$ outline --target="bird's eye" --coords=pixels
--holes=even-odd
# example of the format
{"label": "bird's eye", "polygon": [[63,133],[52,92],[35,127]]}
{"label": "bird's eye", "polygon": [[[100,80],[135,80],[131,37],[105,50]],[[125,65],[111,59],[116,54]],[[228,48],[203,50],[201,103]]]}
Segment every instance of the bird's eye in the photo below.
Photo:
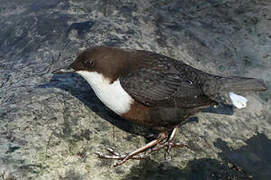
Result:
{"label": "bird's eye", "polygon": [[84,63],[84,65],[91,67],[95,66],[94,65],[94,61],[90,60],[85,60]]}

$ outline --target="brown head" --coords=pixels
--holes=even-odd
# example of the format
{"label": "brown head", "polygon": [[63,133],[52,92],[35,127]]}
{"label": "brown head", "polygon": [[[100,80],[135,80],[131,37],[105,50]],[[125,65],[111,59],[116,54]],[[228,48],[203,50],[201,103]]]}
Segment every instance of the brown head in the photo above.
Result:
{"label": "brown head", "polygon": [[110,80],[111,82],[117,79],[121,74],[126,72],[129,67],[129,62],[128,60],[130,55],[127,51],[120,49],[108,47],[100,46],[101,47],[96,47],[88,49],[87,49],[81,53],[79,55],[76,59],[70,66],[70,68],[74,69],[75,72],[81,71],[96,72],[102,74],[105,78]]}

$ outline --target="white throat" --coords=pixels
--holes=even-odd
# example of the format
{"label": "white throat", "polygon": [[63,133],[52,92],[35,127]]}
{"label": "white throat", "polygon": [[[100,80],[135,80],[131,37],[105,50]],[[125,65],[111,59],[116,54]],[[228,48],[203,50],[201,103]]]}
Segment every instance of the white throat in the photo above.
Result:
{"label": "white throat", "polygon": [[129,111],[130,107],[133,102],[133,100],[131,96],[123,89],[120,83],[119,79],[110,84],[110,83],[102,74],[95,72],[81,71],[77,71],[77,73],[81,75],[91,86],[98,98],[108,107],[116,113],[120,115]]}

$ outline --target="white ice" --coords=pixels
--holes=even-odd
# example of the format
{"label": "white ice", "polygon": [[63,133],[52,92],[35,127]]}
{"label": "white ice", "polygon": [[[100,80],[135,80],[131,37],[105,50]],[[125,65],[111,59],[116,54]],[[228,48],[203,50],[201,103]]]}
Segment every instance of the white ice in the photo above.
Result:
{"label": "white ice", "polygon": [[247,105],[246,105],[248,100],[244,97],[236,94],[232,92],[230,92],[229,95],[233,105],[239,109],[245,108]]}

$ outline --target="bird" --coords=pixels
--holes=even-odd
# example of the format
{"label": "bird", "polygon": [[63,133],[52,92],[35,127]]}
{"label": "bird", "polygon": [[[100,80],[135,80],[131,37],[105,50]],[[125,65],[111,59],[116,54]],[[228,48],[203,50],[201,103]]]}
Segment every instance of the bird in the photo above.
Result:
{"label": "bird", "polygon": [[154,139],[142,147],[126,154],[122,155],[109,148],[108,151],[113,155],[105,155],[97,153],[100,158],[117,159],[118,161],[114,166],[121,165],[130,159],[140,159],[162,148],[167,148],[167,153],[173,147],[189,147],[185,144],[181,143],[174,143],[174,138],[180,124],[188,119],[192,116],[204,109],[221,103],[221,94],[226,93],[234,106],[240,109],[246,107],[247,103],[247,99],[243,96],[236,94],[248,91],[265,91],[267,88],[263,81],[258,79],[252,78],[233,76],[229,77],[223,77],[205,72],[191,66],[182,61],[164,55],[149,51],[103,46],[95,46],[87,49],[80,53],[75,60],[65,69],[56,70],[55,73],[77,73],[85,79],[94,91],[97,97],[111,110],[126,120],[158,131],[159,133]]}

